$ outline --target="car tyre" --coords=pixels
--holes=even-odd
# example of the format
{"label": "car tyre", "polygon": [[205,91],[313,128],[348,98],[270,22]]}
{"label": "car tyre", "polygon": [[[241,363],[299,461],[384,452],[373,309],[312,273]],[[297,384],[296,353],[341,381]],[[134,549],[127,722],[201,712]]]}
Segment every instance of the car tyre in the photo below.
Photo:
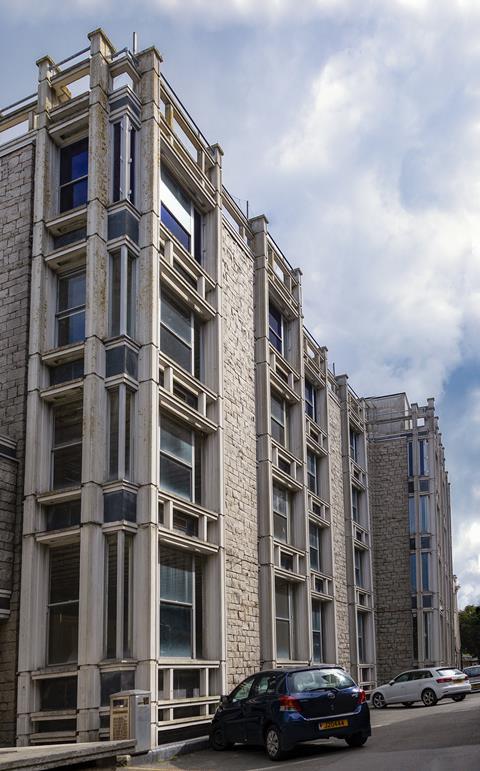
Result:
{"label": "car tyre", "polygon": [[356,748],[363,746],[366,742],[368,737],[361,734],[361,733],[357,733],[350,736],[344,738],[346,742],[349,747]]}
{"label": "car tyre", "polygon": [[378,692],[373,694],[372,699],[372,705],[377,709],[385,709],[387,706],[387,704],[384,697],[384,695]]}
{"label": "car tyre", "polygon": [[466,694],[458,694],[453,696],[452,697],[453,701],[458,702],[463,701],[465,698]]}
{"label": "car tyre", "polygon": [[280,760],[284,757],[285,753],[282,746],[282,737],[279,730],[276,726],[272,725],[267,728],[265,735],[265,749],[269,758],[274,761]]}
{"label": "car tyre", "polygon": [[408,708],[412,706],[413,704],[414,703],[410,701],[409,702],[405,702],[401,703],[404,704],[402,705]]}
{"label": "car tyre", "polygon": [[435,693],[432,689],[428,688],[422,692],[421,697],[423,704],[427,707],[431,707],[437,705],[438,699]]}
{"label": "car tyre", "polygon": [[209,738],[209,744],[211,748],[217,751],[222,751],[230,749],[233,747],[233,743],[226,740],[223,729],[220,727],[218,727],[214,730],[213,730]]}

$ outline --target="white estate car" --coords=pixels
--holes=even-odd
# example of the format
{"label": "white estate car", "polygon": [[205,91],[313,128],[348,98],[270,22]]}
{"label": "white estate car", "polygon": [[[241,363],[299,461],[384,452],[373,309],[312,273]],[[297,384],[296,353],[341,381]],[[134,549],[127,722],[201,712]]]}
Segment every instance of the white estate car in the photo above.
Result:
{"label": "white estate car", "polygon": [[451,698],[455,701],[461,701],[465,698],[466,694],[471,692],[471,686],[466,675],[457,668],[439,667],[441,668],[428,668],[408,671],[399,675],[388,683],[374,689],[371,698],[372,705],[378,709],[384,708],[391,704],[400,703],[407,707],[418,701],[422,701],[425,706],[434,706],[439,699]]}

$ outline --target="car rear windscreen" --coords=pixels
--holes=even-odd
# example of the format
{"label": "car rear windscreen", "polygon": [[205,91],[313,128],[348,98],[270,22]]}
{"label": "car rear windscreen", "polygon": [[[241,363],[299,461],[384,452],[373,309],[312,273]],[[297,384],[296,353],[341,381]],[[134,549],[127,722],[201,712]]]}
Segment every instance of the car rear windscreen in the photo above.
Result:
{"label": "car rear windscreen", "polygon": [[458,669],[450,668],[446,669],[438,669],[437,671],[441,676],[446,677],[456,676],[464,674]]}
{"label": "car rear windscreen", "polygon": [[332,668],[330,669],[313,669],[301,671],[289,674],[289,689],[291,693],[299,693],[334,688],[342,690],[356,685],[351,677],[339,669]]}

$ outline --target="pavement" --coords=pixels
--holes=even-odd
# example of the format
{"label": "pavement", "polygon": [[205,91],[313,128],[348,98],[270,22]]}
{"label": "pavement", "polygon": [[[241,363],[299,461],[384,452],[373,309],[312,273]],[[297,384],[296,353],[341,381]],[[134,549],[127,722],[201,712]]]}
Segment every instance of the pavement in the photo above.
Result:
{"label": "pavement", "polygon": [[316,769],[331,769],[335,771],[411,771],[416,768],[425,771],[480,771],[480,694],[470,694],[463,702],[441,701],[434,707],[427,708],[421,704],[406,708],[402,706],[391,706],[384,710],[371,710],[372,735],[364,747],[357,749],[348,748],[344,741],[331,740],[300,745],[282,762],[271,762],[261,748],[237,745],[232,751],[220,752],[202,750],[165,761],[143,762],[134,757],[128,771],[145,771],[149,769],[174,769],[182,771],[270,771],[274,768],[283,771],[312,771]]}

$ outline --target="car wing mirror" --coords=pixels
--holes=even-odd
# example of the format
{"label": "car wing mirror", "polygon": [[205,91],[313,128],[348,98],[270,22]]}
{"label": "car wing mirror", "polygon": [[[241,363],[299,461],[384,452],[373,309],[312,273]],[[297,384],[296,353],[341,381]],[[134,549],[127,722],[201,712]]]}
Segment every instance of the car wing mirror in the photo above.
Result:
{"label": "car wing mirror", "polygon": [[229,699],[228,695],[221,695],[220,699],[220,703],[225,706],[226,705],[229,703]]}
{"label": "car wing mirror", "polygon": [[393,685],[395,682],[395,680],[391,680],[390,682],[389,680],[389,685]]}

